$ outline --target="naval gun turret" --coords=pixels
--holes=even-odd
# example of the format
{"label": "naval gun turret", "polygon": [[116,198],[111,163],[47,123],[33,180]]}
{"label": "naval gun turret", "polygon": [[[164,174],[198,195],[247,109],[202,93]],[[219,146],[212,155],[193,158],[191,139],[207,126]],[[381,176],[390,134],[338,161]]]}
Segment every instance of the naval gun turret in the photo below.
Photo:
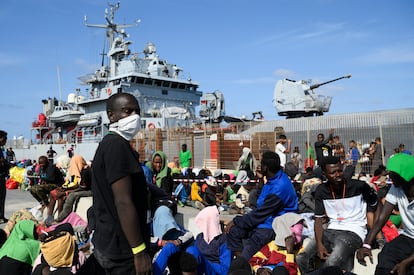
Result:
{"label": "naval gun turret", "polygon": [[279,80],[276,84],[274,92],[274,97],[273,102],[279,116],[286,116],[287,118],[291,118],[315,116],[321,116],[324,112],[328,112],[331,104],[332,97],[328,96],[319,95],[314,92],[314,89],[316,89],[323,85],[346,78],[350,78],[352,75],[347,75],[332,80],[321,83],[310,85],[310,81],[302,80],[297,81],[288,79]]}

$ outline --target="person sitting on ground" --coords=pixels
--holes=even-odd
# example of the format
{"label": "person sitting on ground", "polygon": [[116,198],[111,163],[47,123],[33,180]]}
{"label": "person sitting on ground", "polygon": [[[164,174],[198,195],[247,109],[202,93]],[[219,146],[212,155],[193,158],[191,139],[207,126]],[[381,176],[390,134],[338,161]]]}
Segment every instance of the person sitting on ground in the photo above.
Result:
{"label": "person sitting on ground", "polygon": [[231,252],[228,248],[226,240],[226,235],[222,233],[219,212],[217,206],[207,206],[199,212],[195,218],[195,225],[202,231],[197,236],[194,244],[185,250],[196,258],[198,265],[198,274],[214,275],[219,274],[227,274],[231,263]]}
{"label": "person sitting on ground", "polygon": [[191,199],[190,203],[192,207],[194,207],[198,209],[203,209],[206,204],[206,203],[203,198],[202,195],[201,187],[202,183],[200,180],[200,177],[197,176],[191,185],[191,193],[190,195]]}
{"label": "person sitting on ground", "polygon": [[156,242],[156,249],[157,251],[153,259],[153,269],[154,275],[163,275],[168,265],[169,258],[176,253],[183,252],[194,239],[193,234],[175,221],[172,210],[165,205],[160,205],[155,211],[153,219],[153,242]]}
{"label": "person sitting on ground", "polygon": [[35,222],[31,220],[22,220],[16,224],[7,240],[0,249],[0,274],[6,274],[27,275],[31,274],[33,264],[40,251],[40,243],[37,239],[36,226]]}
{"label": "person sitting on ground", "polygon": [[24,208],[20,210],[14,212],[8,221],[4,228],[4,232],[6,233],[7,237],[10,236],[11,233],[13,229],[17,223],[23,220],[31,220],[35,223],[35,227],[39,225],[39,222],[33,215],[30,211]]}
{"label": "person sitting on ground", "polygon": [[413,251],[414,243],[414,211],[412,206],[412,202],[414,197],[414,157],[408,154],[400,153],[389,159],[387,164],[387,168],[390,177],[393,183],[385,198],[385,203],[382,209],[378,209],[379,215],[376,219],[372,229],[366,237],[361,248],[358,249],[357,256],[359,263],[366,265],[364,258],[368,255],[372,262],[371,246],[373,245],[376,235],[383,227],[389,218],[395,206],[398,205],[402,220],[403,227],[400,235],[390,242],[386,244],[378,256],[378,262],[375,273],[376,275],[385,274],[414,274],[414,255]]}
{"label": "person sitting on ground", "polygon": [[[374,171],[374,176],[370,179],[369,184],[376,190],[378,199],[378,203],[383,204],[385,201],[385,197],[387,193],[389,188],[387,182],[386,176],[388,173],[385,166],[381,165]],[[368,230],[371,230],[374,223],[376,212],[376,206],[375,208],[368,206],[367,209],[367,224]],[[383,237],[382,232],[379,232],[376,237],[376,243],[373,245],[377,248],[382,249],[385,243],[385,241]]]}
{"label": "person sitting on ground", "polygon": [[[328,181],[318,185],[315,194],[315,226],[314,224],[315,237],[296,258],[298,264],[302,273],[312,272],[313,268],[310,264],[311,260],[316,254],[324,262],[322,267],[333,266],[337,266],[346,271],[351,271],[354,265],[353,258],[356,250],[361,246],[367,232],[366,226],[367,222],[366,214],[367,204],[374,206],[377,204],[377,197],[375,191],[366,183],[358,180],[350,179],[345,179],[343,171],[343,165],[338,157],[331,156],[326,158],[321,162],[325,164],[322,168]],[[330,219],[326,230],[323,226],[323,220],[326,217]]]}
{"label": "person sitting on ground", "polygon": [[220,202],[221,202],[223,197],[222,197],[224,189],[223,186],[223,173],[221,169],[216,169],[215,171],[214,169],[213,177],[216,179],[217,183],[217,190],[216,194],[219,201]]}
{"label": "person sitting on ground", "polygon": [[48,158],[45,156],[39,156],[38,163],[40,167],[39,176],[40,176],[40,180],[39,184],[35,185],[30,188],[30,192],[35,199],[42,205],[42,210],[49,205],[49,200],[48,196],[50,192],[60,186],[64,183],[64,179],[61,171],[54,164],[49,162]]}
{"label": "person sitting on ground", "polygon": [[185,176],[182,174],[179,175],[175,174],[172,176],[176,179],[181,180],[175,189],[173,194],[176,199],[178,204],[183,207],[188,204],[189,204],[190,199],[191,187],[189,183],[191,172],[191,168],[188,172],[188,170],[186,171],[187,175]]}
{"label": "person sitting on ground", "polygon": [[[232,221],[227,224],[225,230],[227,234],[228,247],[231,249],[235,256],[241,256],[249,260],[254,254],[270,241],[276,237],[272,226],[272,222],[274,218],[288,212],[296,212],[298,209],[298,200],[293,186],[287,175],[283,171],[280,165],[280,161],[279,156],[274,152],[268,151],[263,154],[261,162],[261,173],[265,176],[267,181],[264,185],[259,196],[256,209],[244,215],[235,217]],[[244,247],[243,240],[246,240]]]}
{"label": "person sitting on ground", "polygon": [[229,213],[232,214],[242,214],[250,212],[252,209],[249,202],[250,191],[256,187],[256,182],[254,181],[250,181],[250,177],[254,177],[252,176],[254,175],[250,172],[250,176],[249,178],[248,173],[246,171],[242,170],[238,173],[235,184],[240,186],[236,194],[236,198],[234,203],[230,205]]}
{"label": "person sitting on ground", "polygon": [[45,222],[46,225],[51,225],[54,219],[53,214],[56,199],[58,202],[58,217],[56,218],[56,222],[60,222],[66,218],[73,210],[74,204],[82,197],[92,196],[91,185],[91,170],[85,159],[80,155],[75,155],[71,158],[67,180],[62,186],[55,189],[50,192],[50,202],[48,208],[48,216]]}
{"label": "person sitting on ground", "polygon": [[217,189],[218,185],[216,180],[213,176],[209,176],[205,179],[205,183],[208,184],[203,193],[203,199],[205,202],[207,206],[218,205],[219,205],[219,200],[216,195],[217,193]]}
{"label": "person sitting on ground", "polygon": [[224,174],[223,177],[223,181],[222,185],[223,189],[221,204],[221,206],[225,209],[223,210],[228,210],[229,206],[233,203],[235,202],[236,197],[235,184],[231,182],[230,181],[230,175],[226,174]]}
{"label": "person sitting on ground", "polygon": [[164,152],[160,151],[156,151],[153,155],[152,157],[152,161],[146,163],[147,167],[149,167],[153,175],[153,184],[155,184],[160,188],[166,191],[167,193],[172,194],[173,190],[173,180],[171,174],[171,168],[168,167],[167,158]]}
{"label": "person sitting on ground", "polygon": [[[274,231],[276,235],[275,239],[271,241],[257,252],[249,261],[256,273],[257,274],[270,274],[274,270],[275,266],[284,266],[289,271],[288,274],[298,274],[298,267],[295,261],[295,256],[302,243],[302,230],[304,222],[303,218],[298,214],[290,212],[277,217],[273,220],[272,225]],[[265,273],[263,269],[267,270],[269,271]]]}
{"label": "person sitting on ground", "polygon": [[33,264],[33,271],[32,275],[54,274],[53,272],[61,274],[76,274],[77,270],[85,263],[86,257],[83,252],[78,250],[77,243],[75,239],[75,233],[71,224],[67,223],[63,223],[55,228],[54,230],[47,233],[39,235],[41,243],[40,253]]}

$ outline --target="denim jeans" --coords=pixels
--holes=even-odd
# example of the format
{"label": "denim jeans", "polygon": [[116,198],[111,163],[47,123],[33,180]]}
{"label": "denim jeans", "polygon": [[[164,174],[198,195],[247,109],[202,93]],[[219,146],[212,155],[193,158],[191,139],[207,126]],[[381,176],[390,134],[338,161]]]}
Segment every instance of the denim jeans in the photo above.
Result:
{"label": "denim jeans", "polygon": [[[362,246],[362,240],[356,233],[349,231],[342,230],[326,229],[323,233],[323,244],[330,254],[321,267],[334,266],[339,266],[342,270],[351,271],[354,265],[354,259],[356,250]],[[302,252],[297,255],[296,261],[302,273],[307,273],[312,271],[315,267],[314,261],[318,251],[317,248],[316,240],[312,239]]]}
{"label": "denim jeans", "polygon": [[241,252],[241,256],[245,258],[245,259],[249,259],[265,245],[269,242],[275,239],[275,233],[273,229],[263,228],[257,228],[243,229],[237,226],[233,226],[230,231],[227,235],[227,244],[229,248],[232,252]]}

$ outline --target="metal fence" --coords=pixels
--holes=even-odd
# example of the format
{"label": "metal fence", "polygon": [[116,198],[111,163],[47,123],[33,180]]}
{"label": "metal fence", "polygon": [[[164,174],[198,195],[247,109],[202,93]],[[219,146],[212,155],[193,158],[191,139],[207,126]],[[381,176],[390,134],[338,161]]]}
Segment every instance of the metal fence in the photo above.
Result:
{"label": "metal fence", "polygon": [[[217,166],[224,169],[235,169],[237,161],[241,153],[242,147],[249,147],[258,161],[265,142],[270,149],[274,150],[278,135],[283,133],[292,141],[291,149],[297,146],[304,159],[305,155],[305,142],[309,141],[312,146],[316,140],[318,133],[323,133],[326,137],[330,128],[335,129],[334,135],[339,136],[341,142],[347,151],[349,147],[349,140],[353,139],[365,148],[375,137],[381,137],[385,150],[385,162],[399,144],[405,144],[405,148],[414,153],[414,108],[409,109],[375,112],[300,118],[259,122],[255,121],[248,121],[240,123],[233,123],[226,126],[220,125],[203,125],[196,129],[181,128],[164,131],[160,129],[150,130],[142,130],[135,139],[135,147],[140,154],[142,160],[149,160],[151,153],[159,149],[166,153],[169,162],[177,162],[182,143],[186,143],[193,156],[193,167],[213,167]],[[27,146],[21,146],[11,139],[8,146],[12,146],[16,153],[16,157],[37,159],[39,152],[44,155],[49,145],[45,145],[40,149],[35,147],[41,147],[42,145],[29,146],[32,151],[29,155]],[[85,154],[88,158],[92,160],[97,144],[81,143],[83,144],[75,144],[75,153]],[[58,154],[66,154],[67,144],[59,144],[54,147]]]}
{"label": "metal fence", "polygon": [[[214,160],[215,144],[218,136],[222,136],[223,140],[219,158],[233,161],[222,161],[219,168],[234,169],[241,152],[241,148],[245,146],[250,147],[256,158],[260,160],[261,147],[265,142],[273,151],[279,134],[284,133],[291,141],[291,151],[296,145],[305,159],[305,142],[309,141],[312,146],[316,140],[317,134],[322,133],[327,137],[330,128],[334,128],[334,135],[339,137],[346,151],[349,151],[349,140],[355,140],[363,150],[377,137],[381,138],[385,153],[384,164],[389,157],[400,144],[405,144],[406,149],[414,152],[414,109],[404,109],[391,111],[375,112],[300,118],[283,120],[265,121],[260,123],[254,122],[234,123],[225,128],[214,128],[208,127],[191,132],[179,129],[162,132],[162,144],[159,145],[166,154],[170,161],[177,161],[182,144],[186,143],[193,156],[193,167],[204,167],[209,160]],[[157,148],[156,136],[154,132],[146,133],[145,147]]]}

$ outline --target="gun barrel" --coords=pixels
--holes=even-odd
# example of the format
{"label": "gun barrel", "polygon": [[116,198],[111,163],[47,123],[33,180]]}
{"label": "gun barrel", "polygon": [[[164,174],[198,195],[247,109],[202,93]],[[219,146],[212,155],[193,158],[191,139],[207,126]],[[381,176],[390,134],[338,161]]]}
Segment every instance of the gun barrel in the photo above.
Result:
{"label": "gun barrel", "polygon": [[350,75],[347,75],[340,77],[332,80],[321,83],[315,84],[310,86],[311,91],[313,89],[315,89],[323,85],[333,82],[346,78],[350,78],[352,76]]}

